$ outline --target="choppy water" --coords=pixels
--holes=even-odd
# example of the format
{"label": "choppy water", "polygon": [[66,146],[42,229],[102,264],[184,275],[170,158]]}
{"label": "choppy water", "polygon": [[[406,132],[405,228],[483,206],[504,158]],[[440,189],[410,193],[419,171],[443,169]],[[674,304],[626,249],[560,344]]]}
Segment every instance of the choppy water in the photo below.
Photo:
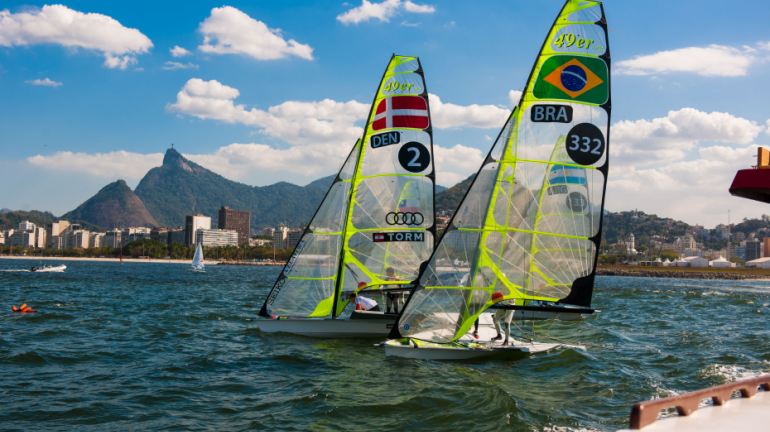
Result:
{"label": "choppy water", "polygon": [[[534,431],[613,430],[626,426],[632,403],[770,372],[770,281],[750,282],[599,277],[593,304],[604,311],[597,317],[574,323],[543,322],[536,329],[554,336],[614,347],[614,351],[592,348],[587,351],[560,349],[519,359],[466,363],[429,362],[388,358],[368,340],[318,340],[289,335],[261,334],[245,319],[254,317],[280,268],[209,266],[206,274],[192,274],[185,265],[89,263],[68,261],[65,274],[0,272],[0,429],[7,430],[351,430],[511,430]],[[29,268],[37,261],[0,260],[0,269]],[[13,314],[10,307],[25,302],[40,312],[36,314]]]}

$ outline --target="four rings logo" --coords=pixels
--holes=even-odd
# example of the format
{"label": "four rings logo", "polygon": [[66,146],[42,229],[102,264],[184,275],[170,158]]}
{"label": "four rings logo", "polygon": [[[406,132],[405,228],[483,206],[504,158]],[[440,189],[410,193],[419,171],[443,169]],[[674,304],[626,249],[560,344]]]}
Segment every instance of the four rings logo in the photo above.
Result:
{"label": "four rings logo", "polygon": [[386,222],[390,225],[420,225],[424,222],[424,217],[421,213],[417,212],[391,212],[386,215]]}

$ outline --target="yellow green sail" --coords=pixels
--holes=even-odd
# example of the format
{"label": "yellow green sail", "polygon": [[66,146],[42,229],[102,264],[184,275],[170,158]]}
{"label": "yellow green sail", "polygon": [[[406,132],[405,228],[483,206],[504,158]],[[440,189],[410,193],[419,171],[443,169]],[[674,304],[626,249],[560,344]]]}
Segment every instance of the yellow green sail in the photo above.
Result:
{"label": "yellow green sail", "polygon": [[[347,304],[347,294],[363,290],[376,290],[382,287],[413,283],[418,277],[420,265],[432,255],[435,239],[434,209],[435,171],[433,161],[432,130],[427,91],[419,58],[393,55],[377,90],[362,138],[354,148],[263,306],[260,316],[301,317],[339,316]],[[388,268],[393,268],[396,280],[388,280]]]}
{"label": "yellow green sail", "polygon": [[590,306],[600,235],[608,161],[610,102],[610,61],[606,22],[601,2],[568,0],[551,28],[535,63],[518,106],[514,109],[420,277],[418,285],[391,334],[391,338],[409,337],[439,343],[454,341],[466,333],[481,312],[494,305],[492,295],[499,292],[504,300],[514,300],[517,305],[532,300],[558,301],[579,306]]}

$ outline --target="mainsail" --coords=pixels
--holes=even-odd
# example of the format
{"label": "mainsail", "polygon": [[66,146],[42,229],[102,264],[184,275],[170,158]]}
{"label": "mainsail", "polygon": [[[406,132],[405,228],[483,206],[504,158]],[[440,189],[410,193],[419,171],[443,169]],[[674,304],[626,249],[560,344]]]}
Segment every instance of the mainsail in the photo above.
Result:
{"label": "mainsail", "polygon": [[[362,138],[354,147],[265,302],[260,312],[262,317],[338,317],[346,306],[348,293],[411,283],[417,279],[420,265],[432,255],[434,243],[434,177],[432,131],[427,92],[419,58],[393,55],[377,90]],[[392,267],[394,276],[387,275]]]}
{"label": "mainsail", "polygon": [[599,247],[608,163],[610,100],[610,59],[605,16],[601,2],[568,0],[551,28],[531,72],[521,99],[506,123],[420,277],[415,291],[390,334],[391,338],[409,337],[443,343],[456,340],[467,332],[480,313],[494,305],[491,295],[498,293],[519,305],[529,300],[557,301],[586,307],[590,306]]}

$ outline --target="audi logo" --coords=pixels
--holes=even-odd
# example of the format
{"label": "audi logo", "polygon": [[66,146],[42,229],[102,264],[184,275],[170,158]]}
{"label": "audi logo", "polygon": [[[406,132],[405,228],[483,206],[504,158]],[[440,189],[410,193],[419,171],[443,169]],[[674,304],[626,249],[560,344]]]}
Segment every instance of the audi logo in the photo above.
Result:
{"label": "audi logo", "polygon": [[409,212],[401,213],[403,212],[391,212],[386,215],[386,222],[390,225],[420,225],[424,222],[424,217],[421,213],[417,212],[413,213]]}

